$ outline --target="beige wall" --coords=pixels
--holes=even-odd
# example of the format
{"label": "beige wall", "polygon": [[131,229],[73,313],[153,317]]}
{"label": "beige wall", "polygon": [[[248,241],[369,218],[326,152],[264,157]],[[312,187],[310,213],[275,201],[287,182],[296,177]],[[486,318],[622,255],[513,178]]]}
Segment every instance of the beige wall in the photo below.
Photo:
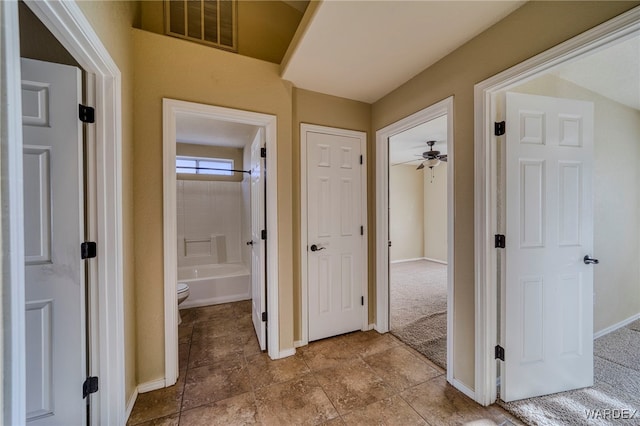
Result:
{"label": "beige wall", "polygon": [[140,242],[136,249],[136,285],[140,302],[137,306],[138,330],[139,384],[164,377],[163,244],[162,190],[162,97],[272,114],[277,116],[277,157],[279,250],[277,254],[279,268],[280,350],[293,348],[293,335],[292,188],[292,85],[280,79],[277,65],[178,39],[135,29],[133,33],[135,60],[134,110],[136,117],[135,136],[136,140],[134,181],[135,207],[135,239]]}
{"label": "beige wall", "polygon": [[[238,54],[275,63],[280,63],[285,53],[302,17],[303,13],[281,1],[259,0],[239,0],[238,5]],[[164,22],[163,1],[143,0],[141,4],[142,15],[140,28],[160,34],[164,34]]]}
{"label": "beige wall", "polygon": [[390,251],[390,262],[402,260],[415,259],[424,257],[425,236],[424,229],[425,222],[424,175],[423,171],[418,171],[414,165],[397,165],[389,168],[389,231],[392,244]]}
{"label": "beige wall", "polygon": [[[455,191],[454,198],[455,212],[451,213],[455,220],[454,229],[455,251],[454,256],[455,268],[454,299],[455,303],[454,322],[454,349],[457,358],[454,367],[454,378],[470,388],[474,389],[474,335],[475,331],[474,316],[474,122],[473,88],[475,84],[554,46],[637,5],[637,1],[564,2],[531,1],[492,27],[419,74],[380,100],[373,104],[372,115],[373,131],[379,129],[450,96],[454,95],[454,154],[456,161],[454,176]],[[370,210],[374,206],[371,198]],[[370,188],[374,184],[370,178]]]}
{"label": "beige wall", "polygon": [[433,179],[430,171],[426,167],[423,174],[424,196],[424,257],[428,259],[444,262],[448,262],[448,233],[447,182],[447,163],[443,162],[433,169]]}
{"label": "beige wall", "polygon": [[[197,157],[229,159],[233,160],[235,170],[243,170],[243,149],[239,148],[225,147],[184,143],[178,142],[176,145],[176,155]],[[178,174],[178,180],[204,180],[231,181],[242,182],[244,175],[243,173],[235,173],[231,176],[211,175]]]}
{"label": "beige wall", "polygon": [[139,19],[139,8],[137,2],[104,2],[80,1],[78,4],[105,46],[121,72],[122,80],[122,167],[123,249],[124,301],[125,355],[125,384],[126,398],[128,402],[138,383],[138,368],[139,360],[136,353],[137,334],[136,329],[136,288],[134,280],[134,250],[133,153],[133,51],[131,41],[131,28]]}
{"label": "beige wall", "polygon": [[594,103],[594,205],[594,256],[602,262],[594,269],[594,333],[602,330],[640,313],[640,269],[638,265],[640,252],[640,111],[625,106],[555,76],[547,75],[512,90],[517,92],[590,101]]}
{"label": "beige wall", "polygon": [[[292,151],[293,207],[294,228],[293,239],[294,291],[295,340],[299,340],[301,336],[300,326],[301,320],[301,311],[300,307],[301,299],[300,289],[302,278],[300,268],[300,147],[300,124],[305,123],[368,132],[371,124],[371,106],[368,104],[306,90],[293,88],[293,104],[294,118]],[[375,306],[374,282],[371,274],[375,266],[370,247],[369,258],[369,321],[373,321]],[[369,156],[368,161],[368,196],[371,201],[373,196],[371,189],[373,162]],[[368,216],[369,240],[371,248],[374,240],[371,233],[375,226],[372,213],[370,210]],[[368,157],[374,143],[370,134],[367,135]]]}

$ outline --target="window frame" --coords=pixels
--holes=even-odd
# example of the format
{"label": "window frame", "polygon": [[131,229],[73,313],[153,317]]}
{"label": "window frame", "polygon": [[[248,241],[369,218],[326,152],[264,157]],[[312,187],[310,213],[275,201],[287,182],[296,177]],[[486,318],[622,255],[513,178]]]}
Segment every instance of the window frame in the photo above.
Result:
{"label": "window frame", "polygon": [[[203,157],[184,155],[176,155],[176,162],[175,169],[177,175],[204,176],[229,177],[234,175],[234,169],[235,163],[232,158],[223,158]],[[197,169],[200,165],[201,162],[216,162],[226,164],[230,166],[228,172],[221,170],[208,170],[204,173]],[[178,160],[191,161],[195,161],[193,172],[189,172],[179,171],[179,169],[189,168],[191,166],[178,166]]]}

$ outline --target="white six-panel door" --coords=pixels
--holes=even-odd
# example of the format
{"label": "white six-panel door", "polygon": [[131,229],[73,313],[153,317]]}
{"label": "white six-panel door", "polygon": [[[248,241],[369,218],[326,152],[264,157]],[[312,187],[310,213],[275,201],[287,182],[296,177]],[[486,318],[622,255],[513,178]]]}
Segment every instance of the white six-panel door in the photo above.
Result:
{"label": "white six-panel door", "polygon": [[86,373],[84,270],[80,254],[83,230],[82,126],[77,114],[81,96],[81,71],[74,67],[31,60],[21,59],[23,112],[25,245],[27,421],[31,424],[64,425],[78,425],[86,423],[86,409],[82,388]]}
{"label": "white six-panel door", "polygon": [[265,180],[264,160],[261,156],[261,148],[263,148],[264,130],[260,128],[251,146],[251,187],[250,191],[251,197],[251,254],[252,307],[252,319],[261,350],[266,350],[266,322],[262,320],[262,313],[266,312],[265,257],[265,249],[266,241],[262,239],[261,233],[265,228]]}
{"label": "white six-panel door", "polygon": [[367,255],[363,247],[363,211],[362,207],[363,185],[361,162],[363,134],[358,131],[351,135],[329,129],[313,131],[303,128],[302,142],[306,144],[306,172],[307,176],[306,199],[306,223],[307,249],[306,253],[308,294],[308,336],[310,341],[362,329],[364,312],[363,303],[364,292],[363,271]]}
{"label": "white six-panel door", "polygon": [[506,259],[504,343],[505,357],[501,396],[504,401],[509,401],[589,386],[593,383],[593,265],[585,264],[584,257],[593,255],[593,103],[580,101],[511,93],[507,93],[506,98]]}

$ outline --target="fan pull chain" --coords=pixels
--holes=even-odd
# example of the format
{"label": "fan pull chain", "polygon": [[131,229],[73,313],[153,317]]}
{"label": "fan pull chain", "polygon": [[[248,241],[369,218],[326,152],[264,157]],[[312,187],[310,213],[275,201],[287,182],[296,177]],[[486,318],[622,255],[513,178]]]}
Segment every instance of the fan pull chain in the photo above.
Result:
{"label": "fan pull chain", "polygon": [[433,169],[435,168],[431,167],[428,167],[430,168],[431,176],[430,183],[433,183],[434,175],[434,171]]}

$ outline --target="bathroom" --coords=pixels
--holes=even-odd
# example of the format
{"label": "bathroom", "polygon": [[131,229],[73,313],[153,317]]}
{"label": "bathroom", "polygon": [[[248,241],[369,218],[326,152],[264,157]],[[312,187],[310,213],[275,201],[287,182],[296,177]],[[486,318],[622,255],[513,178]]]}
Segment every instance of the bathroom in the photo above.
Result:
{"label": "bathroom", "polygon": [[224,121],[193,115],[179,115],[176,120],[176,213],[177,283],[179,310],[252,299],[251,268],[252,242],[251,187],[251,146],[260,136],[262,129],[253,125]]}

